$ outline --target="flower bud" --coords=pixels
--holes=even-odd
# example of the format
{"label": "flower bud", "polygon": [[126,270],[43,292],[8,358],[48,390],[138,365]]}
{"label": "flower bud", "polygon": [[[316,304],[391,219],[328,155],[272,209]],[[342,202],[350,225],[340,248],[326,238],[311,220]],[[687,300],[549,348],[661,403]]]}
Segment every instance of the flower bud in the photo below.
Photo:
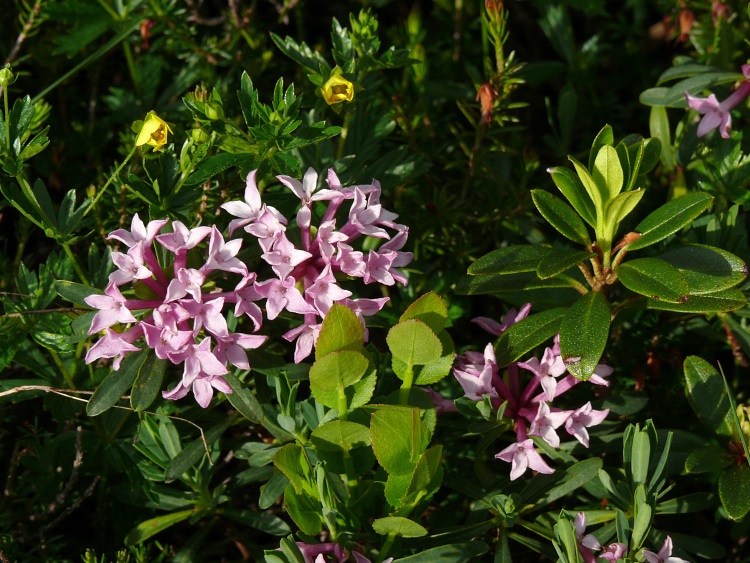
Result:
{"label": "flower bud", "polygon": [[341,69],[335,68],[331,76],[321,89],[324,99],[328,105],[334,105],[345,101],[348,102],[352,101],[354,94],[353,84],[349,81],[341,76]]}
{"label": "flower bud", "polygon": [[0,69],[0,87],[4,88],[14,83],[16,79],[15,75],[11,72],[10,65],[6,65],[4,68]]}
{"label": "flower bud", "polygon": [[167,143],[168,139],[168,134],[172,132],[168,124],[157,115],[154,111],[150,111],[146,117],[136,139],[135,146],[149,145],[154,147],[154,152],[157,151]]}

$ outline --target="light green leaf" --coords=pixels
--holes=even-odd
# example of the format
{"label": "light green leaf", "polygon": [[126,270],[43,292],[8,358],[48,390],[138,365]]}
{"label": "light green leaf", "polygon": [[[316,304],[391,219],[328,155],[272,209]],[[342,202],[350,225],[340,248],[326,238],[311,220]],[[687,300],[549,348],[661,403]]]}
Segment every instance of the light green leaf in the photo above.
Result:
{"label": "light green leaf", "polygon": [[586,168],[572,156],[568,156],[569,160],[573,163],[575,170],[591,200],[593,201],[597,217],[601,216],[604,206],[609,197],[609,191],[603,186],[600,187]]}
{"label": "light green leaf", "polygon": [[605,204],[621,192],[623,185],[623,172],[617,152],[613,146],[605,145],[600,148],[595,160],[592,176],[597,185],[602,196]]}
{"label": "light green leaf", "polygon": [[437,362],[443,354],[442,346],[438,337],[424,322],[416,319],[411,319],[400,322],[389,330],[387,337],[387,343],[393,355],[409,365],[425,365]]}
{"label": "light green leaf", "polygon": [[590,226],[596,227],[596,212],[594,204],[591,198],[587,193],[581,181],[575,173],[564,167],[555,167],[547,170],[550,174],[553,181],[576,211]]}
{"label": "light green leaf", "polygon": [[125,539],[125,545],[133,545],[144,541],[164,530],[176,524],[189,518],[196,513],[195,509],[190,509],[159,516],[140,523],[138,526],[129,532]]}
{"label": "light green leaf", "polygon": [[379,463],[389,473],[400,475],[411,474],[416,466],[417,462],[429,443],[429,434],[420,417],[419,408],[389,406],[380,409],[372,415],[370,429],[372,446]]}
{"label": "light green leaf", "polygon": [[319,458],[327,463],[327,468],[332,472],[341,474],[347,471],[345,461],[346,456],[350,458],[358,475],[370,470],[375,460],[371,447],[370,429],[363,425],[348,421],[336,420],[327,423],[317,428],[312,432],[311,441]]}
{"label": "light green leaf", "polygon": [[324,319],[316,345],[316,360],[338,350],[361,350],[364,340],[364,328],[354,312],[350,309],[340,304],[334,304],[329,311]]}
{"label": "light green leaf", "polygon": [[439,334],[445,326],[448,316],[448,310],[444,301],[437,293],[430,291],[413,302],[399,319],[401,321],[412,319],[416,319],[425,323],[435,334]]}
{"label": "light green leaf", "polygon": [[380,535],[387,535],[392,534],[407,538],[412,538],[425,536],[428,532],[424,527],[409,519],[401,517],[392,516],[377,519],[373,521],[372,526],[375,532]]}
{"label": "light green leaf", "polygon": [[605,212],[606,218],[606,223],[614,226],[618,224],[635,208],[642,198],[645,192],[644,190],[640,190],[629,191],[621,193],[615,197],[607,204]]}
{"label": "light green leaf", "polygon": [[595,164],[595,160],[601,149],[604,145],[614,146],[614,136],[612,127],[608,124],[599,131],[592,144],[589,155],[588,168],[593,169]]}

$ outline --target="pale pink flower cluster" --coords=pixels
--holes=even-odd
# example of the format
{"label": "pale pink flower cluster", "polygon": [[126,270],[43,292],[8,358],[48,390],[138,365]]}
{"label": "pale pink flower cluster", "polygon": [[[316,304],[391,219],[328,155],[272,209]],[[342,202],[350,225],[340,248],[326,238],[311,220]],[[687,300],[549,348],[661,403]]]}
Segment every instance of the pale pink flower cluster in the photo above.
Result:
{"label": "pale pink flower cluster", "polygon": [[[232,201],[221,206],[236,218],[229,225],[230,234],[240,227],[256,238],[263,252],[262,258],[271,268],[277,277],[254,284],[260,297],[266,298],[266,309],[269,320],[276,318],[283,310],[303,315],[303,324],[286,333],[283,338],[296,342],[294,360],[298,363],[309,355],[318,338],[323,319],[334,303],[343,304],[356,313],[364,326],[364,317],[377,313],[389,299],[352,298],[352,293],[339,286],[338,279],[342,277],[361,278],[365,284],[378,283],[388,286],[407,283],[407,278],[398,268],[406,266],[413,258],[412,253],[401,251],[407,239],[409,228],[395,222],[398,216],[384,209],[380,203],[381,187],[375,179],[372,184],[343,187],[332,168],[327,173],[327,189],[317,190],[318,175],[311,167],[300,181],[284,175],[277,179],[299,198],[302,205],[296,216],[300,246],[295,246],[287,236],[287,220],[275,209],[262,203],[253,171],[248,175],[244,201]],[[354,245],[363,237],[370,237],[386,241],[375,250],[357,250]],[[328,203],[316,225],[312,224],[314,202]],[[350,206],[341,222],[337,216],[345,202]]]}
{"label": "pale pink flower cluster", "polygon": [[[457,357],[453,370],[468,399],[481,402],[486,395],[496,408],[507,401],[504,416],[514,421],[517,440],[494,456],[511,464],[510,479],[515,480],[528,469],[547,474],[555,472],[541,456],[529,436],[538,436],[553,448],[560,447],[560,437],[557,432],[561,427],[586,447],[590,446],[588,428],[600,424],[606,417],[610,410],[594,410],[590,402],[574,410],[562,410],[551,406],[552,401],[582,381],[569,374],[560,353],[559,336],[555,335],[553,347],[546,349],[541,360],[535,357],[523,362],[509,364],[506,372],[501,375],[496,359],[492,343],[487,344],[483,353],[470,351]],[[472,320],[496,337],[529,314],[531,305],[527,304],[518,311],[512,308],[500,323],[482,316]],[[604,378],[612,373],[613,369],[600,363],[589,381],[594,384],[607,386],[608,382]],[[523,387],[520,368],[531,373],[532,377]]]}
{"label": "pale pink flower cluster", "polygon": [[[262,203],[253,170],[246,179],[245,201],[226,202],[222,207],[236,218],[229,224],[229,235],[241,227],[258,241],[263,259],[276,276],[262,281],[237,255],[244,242],[239,238],[226,241],[217,227],[201,226],[191,229],[178,221],[172,222],[172,232],[162,233],[169,220],[154,220],[145,225],[136,213],[129,229],[118,229],[108,236],[126,246],[127,252],[112,252],[112,260],[117,268],[111,275],[103,295],[89,295],[84,301],[97,311],[88,333],[106,332],[89,350],[86,356],[87,364],[101,358],[114,358],[113,366],[116,371],[125,355],[141,349],[134,344],[142,337],[158,358],[184,365],[181,382],[162,396],[168,399],[182,399],[191,389],[198,403],[205,408],[210,403],[215,389],[228,394],[232,392],[224,377],[230,365],[243,370],[251,369],[246,350],[259,347],[268,337],[229,330],[225,310],[231,308],[236,319],[248,316],[256,331],[262,326],[263,314],[258,302],[265,299],[266,316],[271,321],[285,311],[303,316],[303,324],[283,335],[288,341],[296,340],[295,362],[299,362],[312,353],[323,319],[334,303],[341,303],[355,312],[364,326],[364,317],[378,312],[389,299],[357,299],[338,285],[338,277],[362,278],[365,284],[377,282],[386,285],[408,282],[400,268],[410,263],[413,254],[402,251],[409,229],[394,222],[397,216],[381,208],[379,183],[343,188],[332,170],[328,174],[329,189],[316,193],[317,174],[310,168],[302,182],[283,175],[278,178],[303,201],[297,216],[301,248],[297,248],[287,235],[287,219],[275,209]],[[366,254],[351,245],[360,237],[381,238],[387,242]],[[313,202],[324,201],[328,204],[318,227],[312,227]],[[336,229],[337,211],[345,201],[352,202],[343,227]],[[235,276],[231,288],[223,288],[229,273]],[[129,284],[133,290],[126,298],[120,288]],[[208,238],[207,252],[195,249]],[[161,265],[156,254],[169,257]]]}

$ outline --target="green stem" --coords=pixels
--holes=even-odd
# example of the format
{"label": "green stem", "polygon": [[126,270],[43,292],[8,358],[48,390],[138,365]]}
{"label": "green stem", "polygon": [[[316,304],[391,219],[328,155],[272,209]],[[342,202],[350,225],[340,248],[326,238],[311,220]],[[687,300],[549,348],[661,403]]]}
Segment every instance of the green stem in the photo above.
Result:
{"label": "green stem", "polygon": [[74,269],[84,285],[89,285],[89,282],[77,259],[75,255],[72,251],[69,244],[65,243],[61,243],[62,246],[66,254],[70,260],[72,264]]}
{"label": "green stem", "polygon": [[88,214],[90,210],[94,208],[108,187],[119,173],[132,157],[135,153],[137,148],[135,145],[125,159],[118,167],[98,193],[84,214],[85,217]]}
{"label": "green stem", "polygon": [[6,140],[6,147],[9,157],[11,153],[10,130],[9,114],[8,103],[8,87],[6,86],[3,90],[4,112],[5,118]]}
{"label": "green stem", "polygon": [[97,0],[98,4],[116,21],[121,21],[121,16],[110,6],[103,0]]}
{"label": "green stem", "polygon": [[348,405],[344,387],[340,387],[338,390],[337,408],[339,412],[339,420],[346,420],[347,418]]}
{"label": "green stem", "polygon": [[411,387],[412,387],[414,374],[412,365],[408,364],[406,370],[404,374],[403,382],[399,394],[399,403],[402,405],[408,405],[408,403]]}
{"label": "green stem", "polygon": [[350,493],[350,497],[354,497],[357,495],[355,494],[358,484],[357,473],[349,450],[344,450],[344,463],[347,479],[347,483]]}
{"label": "green stem", "polygon": [[76,388],[73,381],[71,376],[64,367],[60,358],[58,354],[54,351],[50,351],[51,356],[56,366],[57,366],[70,389],[74,389]]}
{"label": "green stem", "polygon": [[127,42],[123,42],[123,50],[125,57],[130,76],[135,88],[136,94],[139,98],[142,96],[142,92],[140,86],[131,49],[129,44]]}
{"label": "green stem", "polygon": [[344,121],[340,135],[340,141],[337,150],[336,155],[336,159],[339,160],[343,158],[346,144],[347,135],[351,120],[352,112],[347,111],[345,116]]}
{"label": "green stem", "polygon": [[387,535],[382,547],[378,555],[377,560],[378,563],[382,562],[386,557],[396,538],[396,534],[392,532]]}

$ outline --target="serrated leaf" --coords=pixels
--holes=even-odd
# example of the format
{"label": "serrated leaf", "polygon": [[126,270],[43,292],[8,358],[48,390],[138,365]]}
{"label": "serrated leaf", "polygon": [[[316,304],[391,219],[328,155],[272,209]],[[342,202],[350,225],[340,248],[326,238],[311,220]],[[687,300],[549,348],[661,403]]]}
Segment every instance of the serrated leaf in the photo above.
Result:
{"label": "serrated leaf", "polygon": [[560,322],[560,342],[561,354],[570,374],[579,379],[586,380],[592,375],[607,344],[610,321],[610,307],[606,298],[600,292],[589,292],[568,309]]}
{"label": "serrated leaf", "polygon": [[631,251],[641,249],[661,241],[689,224],[709,207],[714,197],[702,192],[690,192],[666,203],[647,216],[634,230],[642,235],[626,248]]}
{"label": "serrated leaf", "polygon": [[585,251],[573,251],[557,249],[553,249],[555,253],[541,262],[537,269],[537,274],[541,279],[545,279],[553,277],[587,260],[596,256],[596,253]]}
{"label": "serrated leaf", "polygon": [[551,338],[559,331],[560,322],[568,308],[557,308],[530,315],[513,325],[501,334],[495,346],[496,357],[498,366],[502,368],[513,362],[518,360],[527,353]]}
{"label": "serrated leaf", "polygon": [[683,364],[687,398],[698,417],[709,429],[717,434],[725,436],[732,436],[734,425],[730,401],[726,394],[721,375],[713,366],[698,356],[688,356]]}
{"label": "serrated leaf", "polygon": [[620,265],[617,270],[618,279],[629,289],[634,292],[645,296],[657,301],[664,301],[672,303],[683,303],[688,301],[689,297],[688,283],[679,270],[667,262],[656,258],[642,258],[629,261]]}
{"label": "serrated leaf", "polygon": [[541,215],[561,234],[572,241],[587,247],[591,245],[591,241],[586,227],[580,216],[565,202],[543,190],[532,190],[531,192],[533,201]]}
{"label": "serrated leaf", "polygon": [[309,373],[311,391],[317,397],[318,392],[325,393],[339,391],[358,382],[365,374],[369,365],[369,360],[363,353],[351,350],[340,350],[319,358],[312,366]]}
{"label": "serrated leaf", "polygon": [[403,321],[411,319],[418,319],[425,323],[431,330],[437,334],[444,328],[448,317],[448,312],[446,304],[443,300],[437,293],[430,291],[413,302],[398,320]]}
{"label": "serrated leaf", "polygon": [[468,274],[473,276],[494,274],[507,275],[517,273],[535,271],[542,259],[549,254],[549,249],[545,247],[536,245],[515,245],[495,250],[481,257],[468,268]]}

